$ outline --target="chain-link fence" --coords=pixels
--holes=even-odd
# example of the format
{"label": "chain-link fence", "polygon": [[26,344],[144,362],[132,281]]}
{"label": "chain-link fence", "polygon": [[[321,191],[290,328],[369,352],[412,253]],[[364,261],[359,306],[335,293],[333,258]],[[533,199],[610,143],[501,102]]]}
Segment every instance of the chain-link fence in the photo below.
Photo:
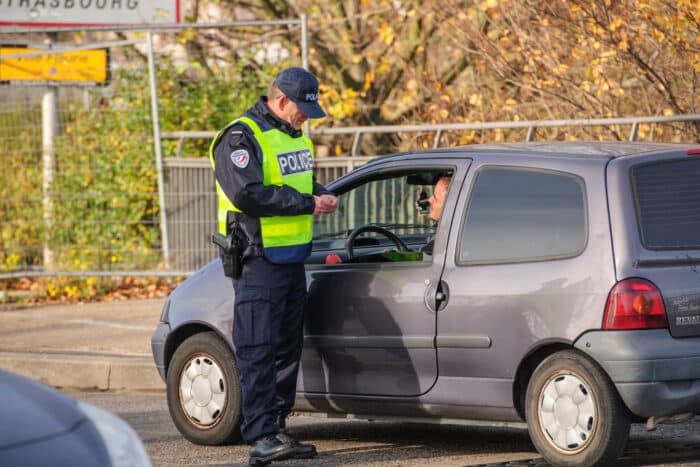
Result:
{"label": "chain-link fence", "polygon": [[[263,93],[277,68],[289,65],[306,65],[305,18],[294,20],[166,27],[151,32],[122,29],[95,28],[78,32],[59,28],[46,32],[17,31],[0,35],[0,89],[0,200],[0,278],[30,275],[173,275],[189,272],[213,257],[215,249],[206,241],[194,246],[192,229],[196,229],[198,241],[214,230],[215,222],[212,170],[202,176],[198,185],[190,175],[177,170],[163,171],[162,160],[176,152],[175,142],[160,139],[160,131],[220,127],[252,104]],[[105,66],[103,83],[94,84],[96,71],[74,55],[89,51],[106,51],[107,61],[92,66]],[[208,141],[188,141],[187,152],[198,157],[206,156]],[[81,72],[59,82],[59,74],[78,66]],[[196,214],[195,219],[181,216],[183,207]],[[275,56],[269,56],[270,44],[278,43]],[[206,55],[192,45],[206,43]],[[292,50],[283,44],[295,44]]]}
{"label": "chain-link fence", "polygon": [[[0,265],[4,271],[108,271],[122,268],[141,269],[150,268],[159,261],[158,204],[150,107],[148,67],[144,66],[144,44],[142,40],[106,43],[111,59],[108,64],[109,84],[101,86],[86,86],[77,82],[67,86],[32,86],[32,82],[8,83],[0,88],[3,100],[0,112],[0,143],[3,165],[0,174],[0,195],[2,199],[0,223]],[[62,60],[62,55],[47,47],[45,55],[26,56],[16,47],[13,51],[19,66],[33,57],[47,61]]]}

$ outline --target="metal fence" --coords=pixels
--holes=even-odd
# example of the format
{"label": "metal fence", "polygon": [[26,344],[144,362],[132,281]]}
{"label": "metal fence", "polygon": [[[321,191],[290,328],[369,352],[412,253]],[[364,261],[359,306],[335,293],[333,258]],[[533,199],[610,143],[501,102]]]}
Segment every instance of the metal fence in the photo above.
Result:
{"label": "metal fence", "polygon": [[[213,172],[208,158],[192,158],[170,157],[165,159],[165,194],[171,262],[171,266],[174,270],[185,271],[193,271],[216,257],[216,249],[210,242],[211,235],[216,229],[216,220],[217,202]],[[371,159],[371,157],[335,157],[318,159],[315,165],[315,173],[318,181],[325,184]]]}
{"label": "metal fence", "polygon": [[[12,275],[44,274],[53,271],[114,270],[127,263],[132,268],[147,268],[160,261],[159,240],[158,194],[155,184],[144,183],[157,171],[157,160],[153,157],[151,127],[152,117],[149,107],[133,105],[144,99],[148,103],[149,75],[140,51],[145,49],[143,40],[101,41],[100,46],[111,50],[108,73],[111,78],[110,85],[88,85],[78,82],[62,87],[31,82],[11,83],[2,86],[0,112],[0,153],[3,162],[0,172],[0,272]],[[66,51],[55,43],[32,47],[40,52],[3,54],[3,60],[49,57],[52,61]]]}
{"label": "metal fence", "polygon": [[[576,119],[521,121],[499,121],[475,123],[454,123],[399,125],[385,125],[327,128],[317,128],[309,131],[310,136],[314,139],[337,136],[350,136],[351,143],[347,153],[351,157],[363,156],[362,147],[365,136],[380,134],[403,135],[403,140],[418,141],[410,134],[421,137],[422,145],[415,145],[412,149],[438,148],[452,145],[447,142],[445,136],[473,132],[485,133],[490,130],[522,130],[526,131],[523,141],[536,141],[538,129],[542,132],[549,129],[564,129],[594,127],[606,127],[618,134],[628,134],[627,141],[635,141],[640,139],[640,129],[644,131],[644,140],[653,140],[657,126],[700,122],[700,113],[668,116],[647,116],[620,118]],[[187,140],[206,138],[210,139],[215,135],[215,131],[176,131],[163,133],[161,138],[177,140],[176,157],[183,157],[183,149]],[[673,133],[669,139],[683,142],[685,133],[683,126],[671,127]],[[493,142],[486,137],[479,142]],[[427,140],[431,141],[430,145],[424,144]],[[503,137],[502,131],[499,135]]]}
{"label": "metal fence", "polygon": [[[214,52],[205,58],[209,66],[218,71],[211,80],[237,79],[229,64],[244,60],[229,51],[243,49],[253,60],[256,50],[266,51],[270,33],[246,42],[253,28],[281,28],[286,40],[299,39],[301,56],[288,59],[307,67],[306,18],[281,21],[246,21],[210,24],[149,25],[147,30],[141,27],[48,28],[38,31],[34,28],[1,28],[0,35],[0,49],[0,279],[29,276],[178,275],[192,270],[179,271],[174,263],[194,265],[204,255],[185,246],[176,252],[190,259],[171,262],[170,226],[175,229],[176,238],[182,238],[196,222],[179,218],[167,220],[168,201],[182,199],[182,195],[166,192],[163,156],[169,152],[160,135],[162,122],[201,116],[201,102],[195,102],[191,108],[165,107],[157,98],[169,92],[175,102],[186,99],[185,92],[196,93],[202,86],[198,76],[177,75],[177,69],[199,70],[190,66],[184,53],[193,30],[204,30]],[[69,58],[79,51],[108,51],[104,83],[82,82],[79,76],[59,83],[47,74],[70,68]],[[36,82],[11,74],[12,70],[30,69],[42,61],[57,64]],[[235,36],[230,30],[245,26],[245,36]],[[226,109],[207,109],[224,115]],[[166,175],[176,181],[177,173]],[[167,190],[176,190],[171,182]]]}
{"label": "metal fence", "polygon": [[[163,132],[162,138],[177,140],[175,157],[166,159],[167,188],[166,193],[171,248],[176,267],[185,270],[194,270],[215,257],[215,250],[208,243],[208,239],[215,228],[216,198],[210,160],[203,158],[195,159],[182,157],[186,139],[212,139],[215,131],[204,131],[186,132]],[[545,131],[552,128],[613,127],[617,133],[622,133],[624,128],[628,129],[628,141],[637,141],[641,128],[648,135],[654,135],[653,125],[666,125],[700,121],[700,114],[687,115],[650,117],[535,121],[468,123],[427,125],[371,126],[335,128],[320,128],[311,130],[310,135],[315,140],[325,136],[350,136],[350,156],[317,158],[315,162],[315,175],[318,181],[325,184],[372,159],[373,156],[362,155],[360,151],[364,135],[381,133],[394,135],[401,134],[424,135],[420,140],[413,137],[405,138],[414,141],[430,140],[433,148],[443,147],[444,135],[474,131],[521,129],[526,130],[525,141],[534,141],[538,130]],[[676,137],[682,140],[683,129],[675,128]],[[411,149],[422,149],[417,145]]]}

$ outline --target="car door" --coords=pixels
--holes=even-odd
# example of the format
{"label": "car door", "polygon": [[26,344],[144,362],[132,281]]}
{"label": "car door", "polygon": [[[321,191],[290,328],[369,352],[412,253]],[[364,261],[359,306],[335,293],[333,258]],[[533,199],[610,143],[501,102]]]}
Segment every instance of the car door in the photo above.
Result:
{"label": "car door", "polygon": [[[457,194],[449,192],[439,226],[429,220],[426,211],[421,212],[415,201],[430,194],[432,179],[443,171],[462,177],[468,162],[460,159],[393,159],[364,167],[331,187],[339,196],[339,209],[331,215],[316,217],[314,251],[307,265],[308,303],[305,321],[305,343],[299,382],[300,391],[310,393],[397,396],[415,396],[427,392],[437,379],[435,296],[444,264],[444,254],[424,255],[417,251],[434,237],[436,242],[445,243]],[[348,261],[347,242],[352,230],[369,224],[387,229],[405,242],[412,252],[397,252],[394,243],[373,231],[358,237],[352,251],[354,259]],[[326,265],[326,258],[337,261],[333,254],[342,259],[340,263]]]}
{"label": "car door", "polygon": [[[465,180],[453,223],[442,280],[449,298],[439,305],[437,343],[441,379],[431,393],[433,397],[449,395],[475,411],[488,407],[508,408],[513,405],[514,383],[520,363],[540,345],[559,343],[568,345],[585,330],[599,327],[613,270],[600,265],[612,264],[607,216],[605,190],[599,187],[603,164],[590,160],[542,158],[531,160],[524,157],[489,154],[489,158],[476,156]],[[516,388],[520,396],[524,396],[524,388]]]}

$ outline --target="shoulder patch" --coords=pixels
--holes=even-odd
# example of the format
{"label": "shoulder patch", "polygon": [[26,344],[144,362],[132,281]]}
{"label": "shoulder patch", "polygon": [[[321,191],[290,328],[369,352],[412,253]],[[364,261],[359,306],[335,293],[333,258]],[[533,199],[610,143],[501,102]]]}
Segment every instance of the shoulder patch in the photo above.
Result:
{"label": "shoulder patch", "polygon": [[240,168],[244,168],[248,165],[250,158],[249,153],[244,149],[240,149],[233,151],[230,155],[231,160],[236,166]]}

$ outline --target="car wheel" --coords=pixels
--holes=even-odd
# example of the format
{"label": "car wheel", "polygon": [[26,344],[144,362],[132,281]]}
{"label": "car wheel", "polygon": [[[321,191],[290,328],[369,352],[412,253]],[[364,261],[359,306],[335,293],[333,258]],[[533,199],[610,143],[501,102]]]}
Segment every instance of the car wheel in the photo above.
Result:
{"label": "car wheel", "polygon": [[218,445],[240,441],[241,405],[241,393],[238,374],[233,355],[227,345],[214,332],[205,332],[193,336],[185,340],[176,350],[168,367],[166,385],[169,410],[175,425],[185,438],[194,443],[206,445]]}
{"label": "car wheel", "polygon": [[583,355],[574,351],[563,351],[551,355],[542,361],[535,370],[528,385],[526,395],[526,417],[530,436],[539,453],[552,465],[563,466],[580,466],[609,465],[617,459],[623,451],[629,435],[630,419],[614,387],[605,373],[593,362]]}

